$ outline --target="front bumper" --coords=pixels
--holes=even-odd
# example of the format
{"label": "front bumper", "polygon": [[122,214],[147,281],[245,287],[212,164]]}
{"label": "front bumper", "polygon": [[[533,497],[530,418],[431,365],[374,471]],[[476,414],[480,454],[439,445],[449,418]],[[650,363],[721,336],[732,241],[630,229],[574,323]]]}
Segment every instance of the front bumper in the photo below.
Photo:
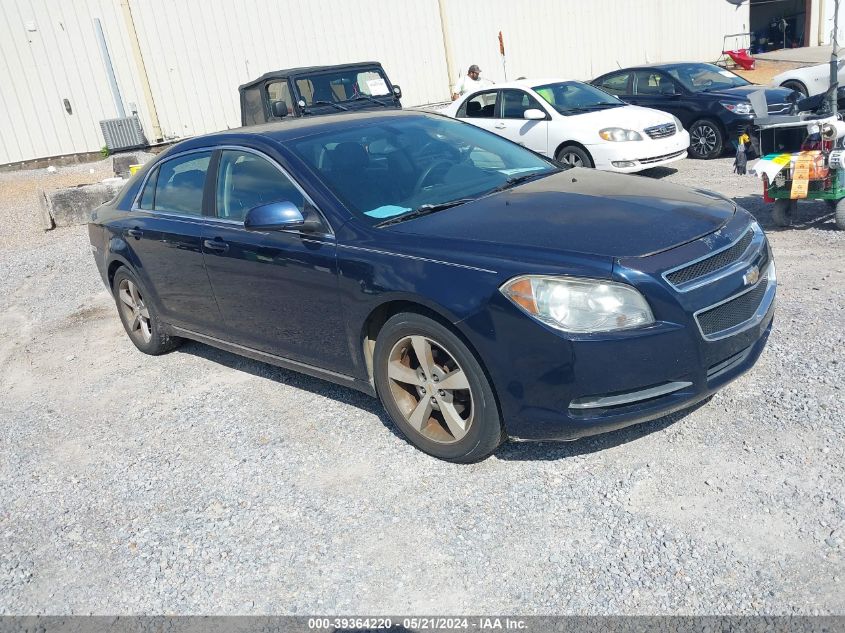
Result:
{"label": "front bumper", "polygon": [[690,143],[689,134],[685,129],[671,136],[661,139],[646,139],[642,141],[616,142],[603,142],[586,146],[592,157],[597,169],[622,173],[633,173],[659,166],[666,165],[681,160],[687,156],[687,149]]}
{"label": "front bumper", "polygon": [[[567,335],[537,323],[503,298],[494,300],[495,306],[476,322],[467,319],[463,324],[487,336],[473,341],[491,374],[509,436],[524,440],[573,440],[657,418],[697,404],[752,367],[764,349],[772,327],[775,305],[776,281],[769,248],[761,231],[749,250],[755,249],[746,266],[738,266],[707,285],[688,284],[679,292],[660,273],[695,258],[690,255],[721,238],[727,245],[749,228],[746,213],[740,220],[732,222],[734,235],[709,236],[672,252],[645,258],[652,261],[636,270],[624,267],[638,262],[622,262],[616,280],[635,284],[650,301],[657,323],[641,329],[591,335]],[[725,305],[725,298],[738,300],[759,290],[761,298],[744,321],[715,335],[701,328],[697,314]],[[761,266],[759,281],[749,286],[743,281],[750,267]]]}

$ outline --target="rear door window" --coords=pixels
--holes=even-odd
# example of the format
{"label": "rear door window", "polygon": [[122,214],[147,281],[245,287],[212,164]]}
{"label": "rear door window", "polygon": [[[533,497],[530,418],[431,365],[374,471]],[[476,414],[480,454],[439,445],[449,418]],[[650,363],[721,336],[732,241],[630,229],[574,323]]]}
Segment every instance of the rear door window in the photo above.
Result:
{"label": "rear door window", "polygon": [[495,113],[496,97],[498,91],[494,90],[476,94],[462,104],[457,114],[457,118],[493,118]]}
{"label": "rear door window", "polygon": [[140,209],[160,211],[199,216],[202,216],[204,185],[211,157],[211,151],[192,153],[166,161],[156,167],[148,179],[140,201]]}
{"label": "rear door window", "polygon": [[599,82],[599,87],[606,92],[616,95],[623,95],[628,94],[628,84],[631,73],[625,72],[608,76]]}

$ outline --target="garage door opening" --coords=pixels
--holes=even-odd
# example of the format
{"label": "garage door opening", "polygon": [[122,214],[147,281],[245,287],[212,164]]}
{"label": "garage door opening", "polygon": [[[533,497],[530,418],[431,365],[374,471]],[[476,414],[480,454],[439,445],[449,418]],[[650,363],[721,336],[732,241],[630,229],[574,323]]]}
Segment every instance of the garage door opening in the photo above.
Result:
{"label": "garage door opening", "polygon": [[809,20],[811,4],[811,0],[750,0],[750,11],[751,47],[752,53],[758,53],[786,48],[796,48],[808,45],[810,29]]}

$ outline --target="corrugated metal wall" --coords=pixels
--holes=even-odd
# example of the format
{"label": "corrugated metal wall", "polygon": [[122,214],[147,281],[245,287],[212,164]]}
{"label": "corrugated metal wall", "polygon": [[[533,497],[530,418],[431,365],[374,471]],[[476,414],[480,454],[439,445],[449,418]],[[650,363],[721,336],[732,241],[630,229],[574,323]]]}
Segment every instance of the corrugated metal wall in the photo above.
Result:
{"label": "corrugated metal wall", "polygon": [[235,3],[230,0],[132,0],[132,9],[163,130],[166,135],[189,135],[241,125],[237,86],[273,69],[374,60],[381,61],[391,79],[402,86],[407,103],[416,104],[443,99],[448,81],[436,0],[312,0],[305,2],[270,0],[247,0]]}
{"label": "corrugated metal wall", "polygon": [[[393,81],[402,86],[407,105],[448,100],[449,86],[470,63],[479,63],[489,79],[504,80],[496,36],[503,30],[507,50],[508,76],[560,76],[586,79],[613,68],[634,63],[680,59],[714,60],[720,52],[723,34],[748,30],[748,5],[737,9],[723,0],[534,0],[515,3],[507,0],[441,0],[449,40],[444,44],[439,0],[241,0],[0,0],[0,164],[99,149],[104,144],[98,122],[117,115],[92,20],[101,20],[126,113],[134,103],[148,137],[152,135],[152,120],[142,88],[140,62],[133,56],[127,21],[120,3],[128,1],[162,132],[167,137],[182,137],[240,125],[237,86],[271,69],[374,59],[382,62]],[[446,49],[450,50],[454,78],[447,71]],[[65,112],[64,98],[69,100],[73,113]]]}
{"label": "corrugated metal wall", "polygon": [[[118,117],[95,32],[94,18],[100,18],[124,105],[128,114],[128,103],[136,103],[143,121],[149,121],[131,56],[119,3],[115,0],[0,0],[0,164],[43,157],[99,150],[105,144],[98,124],[101,119]],[[72,112],[66,112],[63,99],[68,99]]]}
{"label": "corrugated metal wall", "polygon": [[515,3],[510,0],[445,0],[445,20],[451,40],[451,48],[456,74],[463,74],[469,65],[475,63],[481,66],[483,76],[498,82],[505,80],[496,36],[502,30],[506,51],[507,77],[560,77],[574,79],[588,79],[616,68],[648,62],[688,60],[714,61],[720,56],[724,34],[748,31],[749,17],[748,3],[738,9],[724,0],[537,0],[519,3],[519,20],[513,17]]}

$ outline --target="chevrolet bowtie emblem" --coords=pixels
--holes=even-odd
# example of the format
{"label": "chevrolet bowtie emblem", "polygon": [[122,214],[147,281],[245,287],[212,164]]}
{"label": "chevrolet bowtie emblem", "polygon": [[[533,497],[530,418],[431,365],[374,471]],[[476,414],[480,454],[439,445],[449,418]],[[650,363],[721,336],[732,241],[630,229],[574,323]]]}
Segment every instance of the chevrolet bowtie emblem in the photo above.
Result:
{"label": "chevrolet bowtie emblem", "polygon": [[756,265],[749,268],[743,276],[743,281],[745,286],[755,285],[759,279],[760,275],[759,269]]}

